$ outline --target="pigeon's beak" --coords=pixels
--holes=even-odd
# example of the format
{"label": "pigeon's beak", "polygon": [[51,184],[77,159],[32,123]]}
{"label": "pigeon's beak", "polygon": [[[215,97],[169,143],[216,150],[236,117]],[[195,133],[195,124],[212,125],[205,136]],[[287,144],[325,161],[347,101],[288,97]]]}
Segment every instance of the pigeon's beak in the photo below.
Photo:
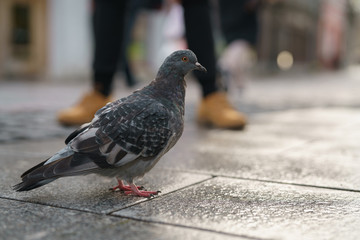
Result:
{"label": "pigeon's beak", "polygon": [[207,72],[207,69],[204,67],[198,62],[196,62],[195,65],[196,65],[196,69],[200,71]]}

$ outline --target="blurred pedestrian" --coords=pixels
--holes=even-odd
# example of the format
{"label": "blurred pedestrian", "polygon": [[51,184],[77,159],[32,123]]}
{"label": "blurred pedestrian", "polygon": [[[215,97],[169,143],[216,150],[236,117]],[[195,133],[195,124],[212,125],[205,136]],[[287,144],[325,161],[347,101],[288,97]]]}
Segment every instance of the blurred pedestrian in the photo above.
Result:
{"label": "blurred pedestrian", "polygon": [[[58,115],[58,120],[61,124],[68,125],[79,125],[91,121],[96,111],[108,102],[112,100],[110,96],[112,89],[112,84],[117,67],[124,38],[124,27],[126,6],[131,1],[105,0],[94,0],[93,24],[94,36],[94,41],[93,82],[93,87],[92,91],[84,95],[77,105],[61,111]],[[183,0],[182,5],[184,9],[184,14],[186,37],[189,49],[194,51],[202,63],[208,70],[208,74],[200,73],[193,73],[201,86],[202,92],[202,99],[198,110],[197,119],[199,123],[222,128],[240,129],[244,127],[246,123],[246,117],[235,109],[228,101],[225,93],[220,90],[216,83],[216,59],[214,49],[214,42],[210,16],[209,4],[207,0]]]}
{"label": "blurred pedestrian", "polygon": [[219,61],[220,69],[227,87],[232,82],[236,84],[236,86],[241,87],[245,84],[244,78],[254,59],[254,53],[253,49],[256,47],[258,32],[258,21],[257,16],[259,5],[259,0],[219,0],[221,29],[226,43],[226,47]]}

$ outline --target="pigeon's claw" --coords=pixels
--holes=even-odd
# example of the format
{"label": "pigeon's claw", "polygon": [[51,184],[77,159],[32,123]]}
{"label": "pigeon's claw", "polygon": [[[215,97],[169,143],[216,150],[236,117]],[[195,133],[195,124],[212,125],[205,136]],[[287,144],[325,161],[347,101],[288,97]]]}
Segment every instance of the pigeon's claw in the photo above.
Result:
{"label": "pigeon's claw", "polygon": [[[118,189],[121,191],[132,191],[131,186],[129,185],[124,185],[123,181],[119,179],[117,179],[118,183],[118,185],[114,187],[110,188],[110,190],[115,191]],[[144,187],[142,186],[137,186],[137,189],[144,189]]]}
{"label": "pigeon's claw", "polygon": [[137,196],[150,198],[160,193],[160,191],[149,191],[139,190],[139,188],[134,184],[130,184],[131,190],[123,192],[127,195],[137,195]]}

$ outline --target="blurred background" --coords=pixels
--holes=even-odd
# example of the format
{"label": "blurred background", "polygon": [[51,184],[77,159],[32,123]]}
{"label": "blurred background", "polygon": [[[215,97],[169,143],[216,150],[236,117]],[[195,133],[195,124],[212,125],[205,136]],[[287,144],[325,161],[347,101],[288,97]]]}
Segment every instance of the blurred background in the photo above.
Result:
{"label": "blurred background", "polygon": [[[239,20],[236,12],[245,11],[231,5],[221,9],[219,0],[210,0],[216,52],[218,60],[217,70],[225,87],[229,89],[231,101],[237,109],[247,114],[251,119],[252,113],[297,108],[327,106],[341,106],[360,107],[360,100],[358,96],[360,67],[360,0],[249,0],[246,11],[254,12],[256,24],[255,39],[232,38],[231,33],[242,32],[237,25],[231,26],[231,20]],[[57,124],[55,115],[58,111],[73,104],[90,84],[93,54],[93,39],[91,19],[94,3],[90,0],[0,0],[0,143],[20,139],[46,138],[50,136],[66,136],[70,131]],[[123,96],[153,79],[159,66],[167,55],[173,51],[182,48],[187,48],[182,7],[177,0],[132,0],[128,10],[125,34],[125,53],[119,66],[119,73],[116,78],[116,97]],[[192,104],[187,104],[187,118],[193,120],[200,93],[188,86],[187,99]],[[241,29],[247,29],[247,24],[243,22]]]}
{"label": "blurred background", "polygon": [[[244,47],[241,43],[234,47],[242,56],[241,68],[251,69],[251,73],[264,74],[281,72],[285,71],[290,72],[336,70],[360,63],[360,0],[269,0],[260,2],[257,12],[259,26],[256,46]],[[91,69],[92,51],[92,39],[90,19],[92,7],[90,0],[34,0],[30,1],[22,0],[0,0],[0,80],[6,79],[11,80],[22,79],[50,81],[58,81],[69,79],[89,78]],[[133,29],[130,33],[127,51],[129,61],[134,70],[135,75],[140,79],[148,74],[155,71],[167,54],[175,49],[186,47],[181,6],[175,1],[164,1],[162,7],[144,7],[136,17]],[[219,6],[218,1],[212,0],[211,4],[213,12],[217,55],[220,59],[226,49],[219,19]],[[136,71],[139,65],[144,66],[141,71]]]}

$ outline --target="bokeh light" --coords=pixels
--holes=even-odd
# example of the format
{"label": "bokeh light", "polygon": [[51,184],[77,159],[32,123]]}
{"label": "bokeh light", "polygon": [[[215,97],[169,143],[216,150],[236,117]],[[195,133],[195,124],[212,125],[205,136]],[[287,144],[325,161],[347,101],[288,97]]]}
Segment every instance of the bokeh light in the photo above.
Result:
{"label": "bokeh light", "polygon": [[278,54],[277,59],[277,63],[278,67],[282,70],[286,70],[290,69],[293,65],[293,54],[288,51],[282,51]]}

